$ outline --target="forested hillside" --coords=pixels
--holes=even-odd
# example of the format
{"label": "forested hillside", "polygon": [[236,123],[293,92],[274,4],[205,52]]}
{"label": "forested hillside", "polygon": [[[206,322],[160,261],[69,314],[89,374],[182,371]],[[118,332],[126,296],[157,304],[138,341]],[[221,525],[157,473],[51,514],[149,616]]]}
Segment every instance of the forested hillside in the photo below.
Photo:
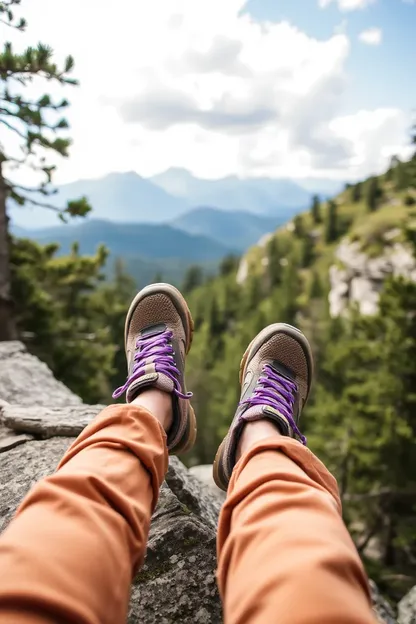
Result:
{"label": "forested hillside", "polygon": [[301,424],[310,446],[337,476],[345,506],[345,515],[360,551],[374,574],[394,594],[413,582],[416,574],[416,530],[414,521],[416,508],[416,284],[401,276],[382,278],[378,313],[374,316],[360,316],[358,302],[340,316],[331,318],[328,302],[330,267],[340,265],[335,255],[341,239],[346,239],[371,259],[398,249],[416,250],[416,161],[414,157],[408,164],[394,160],[387,174],[346,188],[341,195],[321,206],[317,197],[310,211],[297,217],[259,246],[252,248],[242,260],[239,269],[231,262],[223,265],[223,275],[194,290],[190,299],[196,325],[196,334],[188,368],[188,384],[195,394],[194,402],[201,425],[195,461],[210,462],[235,410],[239,396],[238,372],[241,356],[254,334],[267,324],[280,321],[298,325],[307,335],[313,346],[316,370],[315,386]]}

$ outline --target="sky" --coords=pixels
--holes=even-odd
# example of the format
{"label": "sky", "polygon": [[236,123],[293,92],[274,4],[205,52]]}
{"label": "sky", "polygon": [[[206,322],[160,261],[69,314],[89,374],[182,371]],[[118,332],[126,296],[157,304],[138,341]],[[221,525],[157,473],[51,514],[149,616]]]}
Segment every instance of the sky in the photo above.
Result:
{"label": "sky", "polygon": [[[16,51],[40,40],[52,46],[58,63],[69,53],[75,57],[74,76],[80,80],[80,87],[65,87],[64,94],[72,103],[67,112],[73,144],[68,159],[58,162],[56,183],[99,177],[114,171],[135,171],[146,178],[172,167],[183,167],[202,178],[216,178],[228,175],[354,180],[384,170],[392,154],[409,155],[409,132],[416,107],[416,82],[413,75],[416,55],[416,0],[151,0],[87,0],[22,0],[22,11],[29,25],[25,34],[1,28],[0,36],[12,41]],[[56,97],[63,94],[61,87],[48,83],[47,91]],[[34,84],[33,93],[45,92],[45,84]]]}

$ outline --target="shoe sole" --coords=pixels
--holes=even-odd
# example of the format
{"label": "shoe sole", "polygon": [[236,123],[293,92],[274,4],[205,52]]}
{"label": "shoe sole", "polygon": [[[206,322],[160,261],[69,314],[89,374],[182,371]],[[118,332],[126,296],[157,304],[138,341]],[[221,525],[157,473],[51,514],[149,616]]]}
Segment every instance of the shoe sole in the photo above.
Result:
{"label": "shoe sole", "polygon": [[[283,333],[293,338],[300,343],[304,351],[307,362],[309,380],[312,380],[313,374],[313,360],[311,348],[306,336],[297,328],[288,324],[282,323],[276,323],[265,328],[253,339],[247,348],[243,356],[240,364],[239,377],[240,385],[242,384],[246,373],[247,364],[256,354],[263,345],[277,333]],[[213,466],[213,477],[215,482],[220,489],[227,491],[228,487],[228,483],[221,469],[222,465],[222,459],[226,443],[226,437],[222,442],[217,452]],[[304,406],[308,398],[311,385],[310,382]]]}
{"label": "shoe sole", "polygon": [[[125,339],[125,349],[127,352],[127,340],[128,332],[132,316],[139,303],[149,296],[157,294],[163,294],[167,295],[174,305],[183,323],[187,340],[185,351],[187,356],[189,352],[192,344],[194,331],[194,323],[187,303],[180,291],[170,284],[160,283],[149,285],[140,291],[133,300],[131,304],[126,317],[124,337]],[[176,447],[173,452],[176,454],[188,452],[193,446],[195,442],[197,434],[197,423],[195,413],[193,408],[189,403],[188,412],[187,434],[185,435],[183,444]]]}

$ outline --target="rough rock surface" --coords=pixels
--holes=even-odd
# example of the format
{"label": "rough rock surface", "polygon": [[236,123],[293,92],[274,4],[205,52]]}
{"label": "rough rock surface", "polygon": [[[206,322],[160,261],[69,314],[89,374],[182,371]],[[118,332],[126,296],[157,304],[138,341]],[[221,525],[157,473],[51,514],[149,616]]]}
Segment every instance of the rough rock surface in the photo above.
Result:
{"label": "rough rock surface", "polygon": [[416,282],[416,263],[412,254],[404,245],[397,243],[386,244],[383,254],[375,258],[371,258],[361,251],[359,242],[354,242],[344,239],[337,248],[336,257],[338,262],[331,267],[329,272],[330,282],[329,304],[331,317],[337,317],[345,314],[351,304],[356,304],[362,314],[371,315],[377,313],[379,296],[384,280],[388,275],[403,276]]}
{"label": "rough rock surface", "polygon": [[170,488],[175,494],[181,503],[206,522],[207,522],[215,529],[217,525],[219,513],[223,498],[219,495],[212,495],[210,491],[200,479],[190,473],[176,457],[171,457],[169,468],[166,478],[166,482]]}
{"label": "rough rock surface", "polygon": [[17,433],[24,432],[32,434],[44,439],[59,436],[63,437],[78,436],[82,431],[103,408],[105,406],[97,405],[85,405],[81,404],[55,408],[51,407],[10,405],[2,407],[1,416],[4,425]]}
{"label": "rough rock surface", "polygon": [[[207,471],[188,471],[178,459],[172,457],[169,469],[152,522],[145,565],[133,581],[128,618],[129,624],[170,624],[177,621],[186,624],[219,624],[222,620],[220,602],[215,580],[216,558],[216,526],[220,507],[223,501],[223,494],[207,480]],[[14,436],[23,439],[0,453],[0,531],[6,527],[23,497],[39,479],[53,472],[74,437],[63,437],[65,430],[58,428],[55,437],[44,438],[52,435],[48,419],[39,418],[36,432],[31,423],[23,417],[19,435],[0,424],[0,441]],[[65,417],[65,408],[68,415],[96,413],[98,406],[82,406],[79,399],[53,378],[49,370],[35,358],[27,354],[22,346],[16,343],[0,344],[0,421],[3,414],[24,413],[30,405],[45,406],[45,414],[59,414],[59,421]],[[391,611],[374,585],[372,590],[379,621],[391,624],[395,621]],[[32,401],[27,400],[27,388],[33,386]],[[12,376],[14,393],[9,390]],[[415,620],[405,619],[402,624],[408,624]],[[27,432],[23,426],[25,422],[29,422]],[[54,399],[58,410],[52,410]],[[22,375],[19,367],[22,363]]]}
{"label": "rough rock surface", "polygon": [[215,496],[222,504],[227,496],[224,491],[219,488],[215,483],[213,476],[213,472],[212,465],[211,464],[207,465],[201,465],[195,466],[189,469],[189,472],[201,482],[205,487],[210,496]]}
{"label": "rough rock surface", "polygon": [[81,405],[81,399],[73,393],[63,384],[55,379],[49,368],[35,357],[29,354],[20,342],[0,342],[0,399],[9,403],[29,406],[36,405],[59,407],[65,407],[69,405]]}
{"label": "rough rock surface", "polygon": [[380,593],[376,585],[373,581],[370,581],[370,587],[373,604],[374,611],[376,615],[379,622],[387,624],[396,624],[396,620],[394,612],[391,606],[383,597]]}
{"label": "rough rock surface", "polygon": [[398,606],[398,620],[399,624],[416,624],[416,587],[414,587],[400,602]]}

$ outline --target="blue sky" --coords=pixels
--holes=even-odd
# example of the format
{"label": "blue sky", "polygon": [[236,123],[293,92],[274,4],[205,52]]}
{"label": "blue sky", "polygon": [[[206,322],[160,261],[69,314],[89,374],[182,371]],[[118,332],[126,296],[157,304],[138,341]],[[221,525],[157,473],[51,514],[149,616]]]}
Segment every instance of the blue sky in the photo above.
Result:
{"label": "blue sky", "polygon": [[[416,3],[406,2],[402,0],[380,0],[362,9],[341,12],[335,1],[325,8],[319,8],[317,0],[249,0],[244,10],[258,20],[269,21],[287,20],[311,36],[321,39],[326,39],[345,21],[343,28],[352,42],[351,52],[346,65],[350,87],[346,93],[342,106],[344,113],[351,113],[358,107],[397,107],[410,112],[416,108]],[[383,37],[380,45],[367,45],[359,41],[359,35],[362,31],[374,27],[381,28]]]}

